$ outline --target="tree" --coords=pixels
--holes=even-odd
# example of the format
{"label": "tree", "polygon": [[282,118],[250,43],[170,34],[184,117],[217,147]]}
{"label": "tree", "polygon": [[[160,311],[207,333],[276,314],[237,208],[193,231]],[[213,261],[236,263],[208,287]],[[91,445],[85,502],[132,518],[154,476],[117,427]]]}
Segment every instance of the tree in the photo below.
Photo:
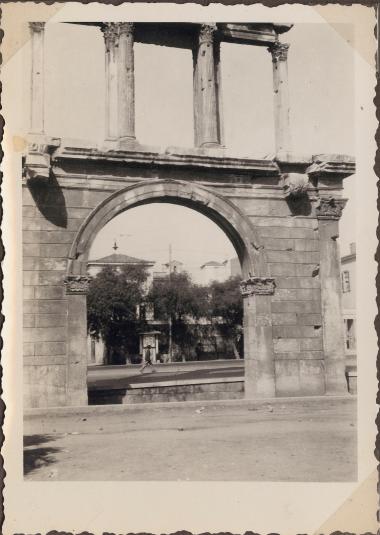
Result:
{"label": "tree", "polygon": [[156,318],[163,319],[169,323],[169,358],[171,358],[171,335],[174,342],[181,347],[183,358],[185,350],[188,354],[195,344],[195,334],[188,319],[195,320],[205,316],[208,308],[208,292],[204,287],[194,284],[187,273],[182,272],[180,273],[173,273],[155,282],[151,288],[147,298],[153,304]]}
{"label": "tree", "polygon": [[240,358],[238,347],[242,339],[243,305],[243,301],[240,289],[240,284],[241,280],[239,276],[234,276],[222,282],[213,281],[210,286],[210,313],[213,318],[220,318],[222,321],[218,324],[219,328],[231,341],[233,348],[235,358]]}
{"label": "tree", "polygon": [[113,354],[117,361],[125,362],[125,355],[138,352],[138,330],[144,326],[137,316],[137,308],[144,299],[145,295],[144,285],[147,279],[146,269],[138,265],[125,265],[119,270],[111,266],[104,267],[90,282],[87,300],[87,308],[88,330],[89,334],[96,339],[102,338],[108,351]]}

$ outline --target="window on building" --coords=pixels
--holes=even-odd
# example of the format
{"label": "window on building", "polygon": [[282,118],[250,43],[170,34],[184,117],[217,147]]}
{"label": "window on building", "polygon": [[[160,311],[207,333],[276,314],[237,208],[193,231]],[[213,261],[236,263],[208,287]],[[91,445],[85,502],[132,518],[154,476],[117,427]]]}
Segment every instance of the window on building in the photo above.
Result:
{"label": "window on building", "polygon": [[346,349],[349,350],[355,350],[356,348],[355,326],[355,324],[354,319],[346,319],[344,320],[345,326],[345,331]]}
{"label": "window on building", "polygon": [[350,275],[349,271],[343,271],[341,275],[342,281],[342,291],[345,293],[350,292]]}

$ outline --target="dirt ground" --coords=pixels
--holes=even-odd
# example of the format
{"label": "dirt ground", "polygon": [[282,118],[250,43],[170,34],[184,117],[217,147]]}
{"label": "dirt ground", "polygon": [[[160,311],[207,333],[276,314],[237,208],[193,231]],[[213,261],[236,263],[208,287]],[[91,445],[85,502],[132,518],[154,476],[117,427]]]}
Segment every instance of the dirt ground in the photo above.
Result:
{"label": "dirt ground", "polygon": [[169,480],[210,481],[214,480],[263,481],[356,481],[356,401],[355,397],[337,398],[301,398],[263,403],[193,403],[139,406],[118,409],[93,407],[87,412],[25,418],[24,471],[26,480]]}

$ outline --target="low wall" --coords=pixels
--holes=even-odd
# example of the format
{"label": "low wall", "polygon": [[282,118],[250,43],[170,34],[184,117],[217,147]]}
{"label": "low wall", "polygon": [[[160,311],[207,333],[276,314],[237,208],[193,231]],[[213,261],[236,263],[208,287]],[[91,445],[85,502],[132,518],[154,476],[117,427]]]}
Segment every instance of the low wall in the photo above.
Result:
{"label": "low wall", "polygon": [[239,379],[237,380],[233,379],[221,382],[200,382],[196,384],[177,384],[179,383],[153,384],[145,383],[128,388],[108,390],[89,390],[89,405],[120,404],[131,404],[140,403],[163,402],[188,401],[242,399],[244,395],[244,380]]}

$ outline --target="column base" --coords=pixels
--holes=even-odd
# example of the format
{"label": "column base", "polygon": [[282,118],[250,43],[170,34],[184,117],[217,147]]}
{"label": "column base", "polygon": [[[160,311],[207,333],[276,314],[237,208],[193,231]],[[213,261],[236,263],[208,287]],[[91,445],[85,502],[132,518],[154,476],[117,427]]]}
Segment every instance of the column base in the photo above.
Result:
{"label": "column base", "polygon": [[135,137],[126,137],[124,138],[111,138],[105,140],[102,148],[107,151],[114,151],[133,150],[141,146]]}

